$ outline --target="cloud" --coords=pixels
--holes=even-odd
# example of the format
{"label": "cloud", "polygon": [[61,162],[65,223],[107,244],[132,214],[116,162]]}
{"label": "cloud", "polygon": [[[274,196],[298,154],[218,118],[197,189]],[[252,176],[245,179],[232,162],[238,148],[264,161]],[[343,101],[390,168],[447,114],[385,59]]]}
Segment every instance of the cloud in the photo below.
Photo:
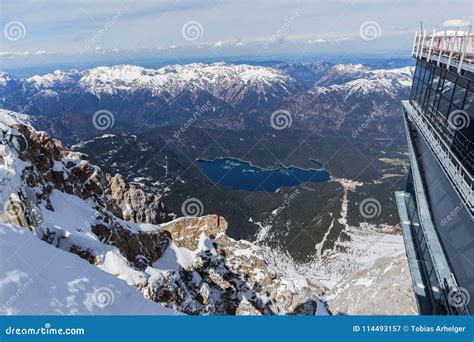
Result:
{"label": "cloud", "polygon": [[343,42],[350,41],[354,40],[354,38],[346,37],[341,37],[343,38],[338,38],[334,40],[335,43],[339,43]]}
{"label": "cloud", "polygon": [[307,40],[305,43],[311,45],[319,44],[334,43],[340,43],[354,40],[354,38],[346,37],[339,37],[341,38],[327,39],[322,39],[320,38]]}
{"label": "cloud", "polygon": [[441,25],[442,27],[447,28],[464,28],[470,25],[471,23],[469,20],[465,19],[451,19],[444,21]]}
{"label": "cloud", "polygon": [[314,44],[328,43],[328,41],[324,39],[315,39],[311,40],[307,40],[306,43],[311,45]]}
{"label": "cloud", "polygon": [[213,45],[214,48],[222,48],[224,46],[224,42],[220,41],[219,41],[214,44]]}
{"label": "cloud", "polygon": [[[242,39],[240,39],[240,38],[235,41],[218,41],[207,45],[213,48],[217,49],[225,47],[240,47],[245,46],[245,44]],[[203,45],[201,45],[197,47],[202,49]]]}
{"label": "cloud", "polygon": [[54,52],[42,50],[39,50],[35,52],[34,55],[38,56],[47,55],[51,55],[55,54]]}
{"label": "cloud", "polygon": [[0,52],[0,57],[9,58],[16,57],[20,57],[29,56],[30,54],[30,52],[26,51],[3,51],[5,52]]}
{"label": "cloud", "polygon": [[41,50],[39,50],[34,52],[26,51],[6,51],[0,52],[0,58],[24,57],[31,56],[35,56],[54,55],[55,53],[56,52]]}

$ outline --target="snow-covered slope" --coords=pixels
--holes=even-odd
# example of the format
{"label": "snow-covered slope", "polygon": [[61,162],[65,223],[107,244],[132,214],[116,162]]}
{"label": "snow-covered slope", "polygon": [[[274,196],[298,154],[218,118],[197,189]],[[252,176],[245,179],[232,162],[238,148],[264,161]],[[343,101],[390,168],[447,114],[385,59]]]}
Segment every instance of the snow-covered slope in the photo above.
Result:
{"label": "snow-covered slope", "polygon": [[396,257],[384,258],[379,259],[369,268],[351,274],[339,283],[327,294],[326,299],[330,309],[333,314],[340,313],[355,315],[417,315],[415,298],[411,286],[411,279],[405,254],[402,254]]}
{"label": "snow-covered slope", "polygon": [[1,301],[0,314],[18,315],[115,315],[137,314],[144,315],[173,315],[179,313],[174,310],[165,308],[161,305],[148,300],[136,289],[129,286],[126,282],[100,270],[78,256],[58,249],[51,245],[39,239],[31,232],[26,231],[20,227],[11,225],[0,224],[0,259],[2,260],[0,270],[0,297]]}
{"label": "snow-covered slope", "polygon": [[369,70],[361,64],[337,64],[326,71],[322,77],[315,82],[315,86],[326,86],[334,84],[341,84],[357,78],[360,78],[367,74]]}

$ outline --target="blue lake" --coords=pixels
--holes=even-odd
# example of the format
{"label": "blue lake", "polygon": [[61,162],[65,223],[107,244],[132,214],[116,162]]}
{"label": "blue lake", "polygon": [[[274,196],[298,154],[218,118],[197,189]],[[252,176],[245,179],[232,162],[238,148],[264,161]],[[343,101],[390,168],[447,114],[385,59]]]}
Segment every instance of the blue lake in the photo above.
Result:
{"label": "blue lake", "polygon": [[209,179],[215,184],[231,187],[236,190],[263,191],[270,192],[274,192],[281,187],[286,186],[291,187],[308,181],[317,182],[325,182],[330,180],[330,173],[322,168],[322,164],[314,160],[310,160],[315,166],[314,168],[304,169],[292,166],[288,167],[281,165],[275,169],[260,168],[252,165],[248,162],[227,158],[223,158],[210,161],[204,160],[197,160],[198,164]]}

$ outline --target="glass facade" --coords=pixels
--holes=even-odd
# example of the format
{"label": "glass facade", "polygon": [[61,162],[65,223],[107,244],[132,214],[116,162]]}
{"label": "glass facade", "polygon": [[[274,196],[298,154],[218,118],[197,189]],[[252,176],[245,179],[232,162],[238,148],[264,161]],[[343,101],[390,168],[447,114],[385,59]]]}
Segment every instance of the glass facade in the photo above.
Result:
{"label": "glass facade", "polygon": [[426,299],[429,301],[431,312],[427,312],[425,307],[422,313],[426,314],[445,315],[449,313],[449,309],[446,296],[442,290],[443,286],[440,283],[436,274],[435,268],[435,264],[430,253],[424,232],[419,220],[418,214],[418,210],[415,198],[416,198],[415,191],[412,179],[412,175],[409,176],[406,192],[411,195],[406,197],[405,202],[408,217],[411,223],[411,235],[414,242],[415,250],[420,267],[421,273],[428,298]]}
{"label": "glass facade", "polygon": [[423,117],[433,128],[437,134],[464,166],[472,175],[474,171],[474,81],[469,80],[457,74],[435,65],[418,59],[417,63],[410,97],[410,101],[421,113]]}

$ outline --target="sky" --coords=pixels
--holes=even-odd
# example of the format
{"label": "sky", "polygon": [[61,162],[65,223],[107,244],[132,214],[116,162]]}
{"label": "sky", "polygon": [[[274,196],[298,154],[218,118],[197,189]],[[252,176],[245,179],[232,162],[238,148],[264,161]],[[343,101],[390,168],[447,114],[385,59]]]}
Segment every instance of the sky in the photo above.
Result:
{"label": "sky", "polygon": [[132,63],[144,59],[169,60],[178,63],[208,58],[217,60],[232,56],[269,60],[287,56],[310,58],[320,55],[380,55],[388,58],[409,55],[415,31],[420,28],[420,20],[426,30],[441,29],[447,25],[453,27],[470,23],[474,10],[474,2],[467,0],[275,0],[162,0],[158,1],[104,0],[100,1],[82,0],[2,0],[0,7],[2,34],[0,53],[1,69],[24,68],[40,65],[68,64],[72,67],[80,63],[105,64],[121,63],[125,60]]}

